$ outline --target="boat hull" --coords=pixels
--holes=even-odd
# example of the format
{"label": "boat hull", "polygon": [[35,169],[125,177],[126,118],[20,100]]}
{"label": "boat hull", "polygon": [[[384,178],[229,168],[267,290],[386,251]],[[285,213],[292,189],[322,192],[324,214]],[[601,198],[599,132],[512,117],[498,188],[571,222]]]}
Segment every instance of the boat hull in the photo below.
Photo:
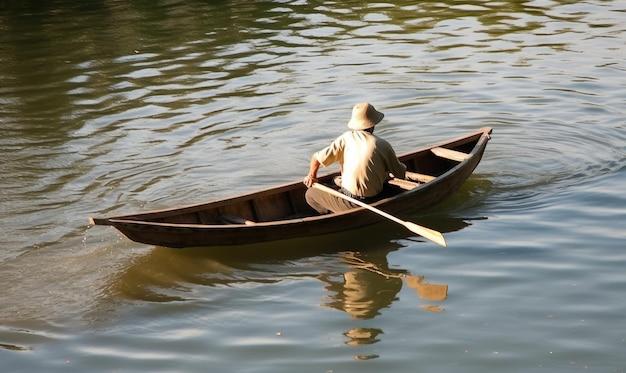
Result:
{"label": "boat hull", "polygon": [[[184,207],[116,217],[91,219],[94,224],[111,225],[131,240],[142,243],[173,248],[240,245],[314,236],[334,233],[361,227],[380,222],[383,218],[362,207],[326,215],[315,215],[305,202],[304,195],[306,188],[300,181],[277,187],[216,201]],[[474,133],[400,155],[400,160],[405,163],[410,171],[435,176],[426,183],[415,184],[411,190],[400,190],[397,194],[373,203],[374,207],[397,216],[414,214],[443,200],[458,190],[479,164],[490,136],[491,128],[484,128]],[[330,183],[336,172],[320,177],[320,183]],[[224,222],[222,217],[236,215],[235,221]],[[444,156],[437,155],[436,149],[440,149]]]}

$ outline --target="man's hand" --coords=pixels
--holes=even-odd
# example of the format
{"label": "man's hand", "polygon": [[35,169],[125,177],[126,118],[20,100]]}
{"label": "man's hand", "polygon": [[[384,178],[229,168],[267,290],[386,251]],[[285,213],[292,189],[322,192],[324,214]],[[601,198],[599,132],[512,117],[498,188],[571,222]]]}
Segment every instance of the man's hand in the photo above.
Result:
{"label": "man's hand", "polygon": [[312,187],[314,183],[318,182],[318,181],[317,177],[310,175],[308,175],[304,178],[303,183],[309,188],[311,188]]}

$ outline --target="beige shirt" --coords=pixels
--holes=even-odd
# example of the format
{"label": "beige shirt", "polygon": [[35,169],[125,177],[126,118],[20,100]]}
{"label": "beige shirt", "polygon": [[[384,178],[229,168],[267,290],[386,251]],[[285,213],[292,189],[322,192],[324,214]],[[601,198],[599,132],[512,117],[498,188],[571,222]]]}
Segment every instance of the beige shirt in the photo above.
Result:
{"label": "beige shirt", "polygon": [[335,162],[340,162],[342,177],[342,187],[354,195],[362,197],[372,197],[382,192],[384,183],[388,178],[390,172],[398,178],[405,178],[406,166],[399,161],[391,145],[385,140],[365,131],[348,131],[335,139],[331,145],[315,153],[316,158],[322,166],[326,167]]}

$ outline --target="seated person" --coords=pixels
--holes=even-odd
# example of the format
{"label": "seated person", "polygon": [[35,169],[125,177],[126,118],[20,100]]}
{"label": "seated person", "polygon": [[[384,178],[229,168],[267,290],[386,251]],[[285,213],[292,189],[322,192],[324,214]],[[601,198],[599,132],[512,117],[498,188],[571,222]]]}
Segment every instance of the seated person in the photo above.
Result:
{"label": "seated person", "polygon": [[325,214],[354,208],[359,206],[346,200],[311,187],[318,181],[317,173],[320,166],[327,167],[335,162],[339,162],[341,171],[340,191],[346,195],[364,202],[369,203],[381,198],[385,181],[389,179],[389,172],[398,178],[405,178],[406,166],[399,161],[391,145],[385,140],[373,134],[375,125],[383,119],[384,114],[378,111],[370,103],[359,103],[354,106],[348,126],[351,130],[344,133],[338,137],[327,147],[313,154],[308,175],[304,178],[304,184],[309,188],[306,193],[307,203],[320,214]]}

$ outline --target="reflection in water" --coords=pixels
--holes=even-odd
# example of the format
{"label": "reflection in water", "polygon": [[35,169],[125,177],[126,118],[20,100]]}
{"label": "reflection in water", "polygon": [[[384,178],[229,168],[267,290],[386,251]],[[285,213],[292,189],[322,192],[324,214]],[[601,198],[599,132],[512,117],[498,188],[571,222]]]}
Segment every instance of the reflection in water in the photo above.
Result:
{"label": "reflection in water", "polygon": [[[374,328],[353,328],[344,333],[343,335],[348,338],[346,345],[354,347],[360,347],[373,344],[379,342],[378,335],[383,333],[382,329]],[[371,354],[369,355],[355,355],[354,358],[356,360],[369,360],[374,359],[380,356],[376,354]]]}
{"label": "reflection in water", "polygon": [[[416,291],[406,293],[434,303],[422,306],[427,311],[442,312],[441,304],[447,297],[448,285],[430,284],[422,276],[411,274],[407,269],[391,268],[388,261],[389,254],[407,245],[414,246],[421,243],[403,238],[397,242],[392,239],[399,232],[406,234],[401,226],[397,232],[389,228],[396,225],[379,224],[364,229],[311,239],[228,248],[217,250],[197,248],[193,249],[176,250],[157,247],[145,255],[137,258],[110,283],[106,292],[108,301],[118,302],[122,300],[156,302],[180,302],[189,301],[210,304],[233,296],[237,288],[253,288],[267,295],[284,291],[283,285],[288,282],[300,282],[297,287],[303,290],[311,284],[318,288],[320,280],[327,292],[320,306],[344,311],[354,320],[372,320],[399,299],[403,283]],[[351,325],[349,330],[336,331],[346,338],[345,345],[360,348],[378,343],[384,332],[380,325]],[[441,225],[458,229],[470,224],[460,219],[449,218]],[[377,354],[357,354],[353,359],[366,360],[378,358]],[[345,251],[337,251],[340,246]]]}
{"label": "reflection in water", "polygon": [[[443,284],[432,284],[424,281],[424,277],[409,274],[406,270],[389,268],[387,257],[388,253],[395,249],[384,249],[375,251],[359,252],[343,252],[338,254],[338,258],[344,263],[348,265],[348,269],[341,273],[324,273],[317,277],[326,284],[325,289],[330,293],[327,297],[328,301],[321,305],[343,311],[349,314],[352,319],[363,320],[372,319],[379,315],[383,309],[390,307],[393,302],[399,299],[398,295],[404,281],[411,288],[415,289],[418,296],[422,299],[436,301],[442,301],[446,299],[448,286]],[[359,347],[374,344],[379,341],[378,335],[383,333],[382,329],[356,327],[342,334],[349,339],[345,343],[349,346]],[[444,311],[440,306],[431,304],[421,306],[425,310],[438,313]],[[354,355],[355,360],[369,360],[379,357],[375,355]]]}
{"label": "reflection in water", "polygon": [[[354,319],[370,319],[380,314],[380,310],[388,307],[398,298],[398,294],[402,287],[403,281],[410,287],[416,290],[418,296],[422,299],[437,301],[444,301],[447,297],[448,285],[426,283],[423,276],[410,275],[405,270],[389,269],[386,258],[388,251],[371,253],[360,253],[350,252],[340,253],[341,259],[352,268],[341,275],[331,275],[327,273],[317,277],[328,285],[324,288],[332,293],[330,300],[322,305],[347,312]],[[443,312],[441,308],[431,305],[423,306],[424,309],[437,312]]]}
{"label": "reflection in water", "polygon": [[376,328],[352,328],[343,334],[350,340],[345,343],[350,346],[360,346],[374,344],[380,340],[376,337],[384,332],[380,329]]}
{"label": "reflection in water", "polygon": [[340,254],[340,259],[348,265],[350,269],[343,273],[325,273],[317,277],[326,284],[325,288],[330,294],[327,301],[322,305],[344,311],[354,319],[370,319],[380,314],[380,310],[388,307],[397,299],[397,295],[402,287],[402,280],[397,276],[383,276],[377,269],[388,270],[386,256],[387,252],[378,252],[371,254],[367,261],[362,260],[358,255],[369,255],[346,252]]}
{"label": "reflection in water", "polygon": [[[146,254],[136,258],[116,276],[112,278],[104,291],[109,297],[158,302],[179,301],[187,299],[189,289],[196,285],[215,287],[243,285],[253,283],[271,284],[294,278],[316,278],[326,283],[325,289],[337,295],[331,297],[326,306],[348,312],[354,319],[371,319],[392,303],[401,289],[403,281],[416,290],[420,298],[430,300],[444,300],[445,296],[433,296],[447,291],[425,281],[423,277],[409,274],[406,270],[389,268],[386,255],[402,247],[421,243],[421,237],[406,237],[404,229],[393,224],[378,224],[362,229],[318,237],[236,247],[214,248],[192,248],[179,250],[157,247]],[[439,217],[437,224],[431,224],[433,228],[446,233],[462,229],[471,224],[467,218]],[[400,234],[401,240],[393,241]]]}
{"label": "reflection in water", "polygon": [[16,345],[10,344],[0,343],[0,349],[3,349],[13,351],[25,351],[32,350],[32,348],[31,347],[27,347]]}

